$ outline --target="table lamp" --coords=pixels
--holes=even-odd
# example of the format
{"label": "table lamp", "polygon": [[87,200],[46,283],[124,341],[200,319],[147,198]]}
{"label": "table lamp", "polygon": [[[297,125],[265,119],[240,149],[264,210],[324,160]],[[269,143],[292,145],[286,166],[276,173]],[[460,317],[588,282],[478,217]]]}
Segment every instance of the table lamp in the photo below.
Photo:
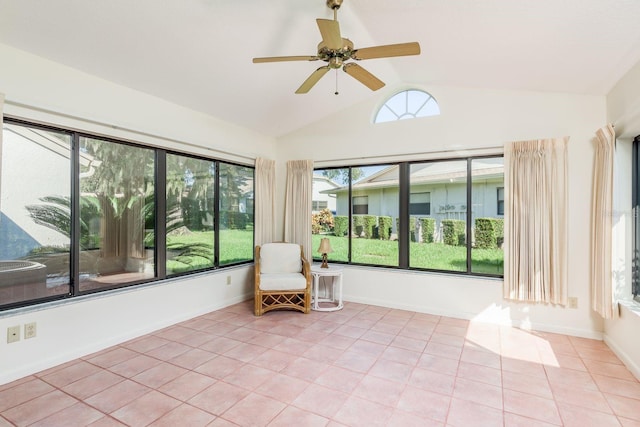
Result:
{"label": "table lamp", "polygon": [[322,261],[321,268],[328,268],[327,258],[327,254],[333,252],[333,249],[331,248],[330,241],[328,238],[322,238],[317,252],[322,254]]}

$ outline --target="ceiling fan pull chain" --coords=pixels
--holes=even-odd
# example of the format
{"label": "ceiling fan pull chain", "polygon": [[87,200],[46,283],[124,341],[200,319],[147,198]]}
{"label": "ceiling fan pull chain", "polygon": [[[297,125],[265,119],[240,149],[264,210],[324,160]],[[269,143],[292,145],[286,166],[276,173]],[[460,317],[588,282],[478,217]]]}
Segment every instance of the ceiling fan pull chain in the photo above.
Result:
{"label": "ceiling fan pull chain", "polygon": [[336,80],[335,78],[336,82],[336,86],[335,93],[333,94],[338,95],[339,95],[338,88],[338,69],[336,69],[335,72]]}

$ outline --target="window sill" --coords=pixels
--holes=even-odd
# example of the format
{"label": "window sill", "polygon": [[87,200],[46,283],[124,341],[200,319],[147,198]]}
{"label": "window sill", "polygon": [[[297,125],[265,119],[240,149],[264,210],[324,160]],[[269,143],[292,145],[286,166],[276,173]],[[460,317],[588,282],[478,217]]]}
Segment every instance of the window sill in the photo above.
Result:
{"label": "window sill", "polygon": [[618,314],[620,315],[621,306],[622,307],[626,308],[630,313],[636,316],[640,317],[640,303],[634,300],[621,300],[617,302],[619,307],[618,310]]}
{"label": "window sill", "polygon": [[59,299],[53,301],[23,306],[2,311],[0,311],[0,319],[37,312],[71,304],[75,304],[97,299],[106,298],[116,295],[139,291],[148,288],[169,285],[177,281],[181,281],[193,279],[202,276],[221,274],[228,274],[229,271],[253,266],[247,263],[222,268],[204,271],[152,281],[136,285],[129,286],[77,296]]}
{"label": "window sill", "polygon": [[398,274],[423,275],[432,275],[450,278],[470,279],[475,280],[480,280],[503,283],[503,277],[486,276],[454,272],[454,271],[449,272],[434,270],[405,269],[399,268],[393,268],[382,266],[372,266],[368,265],[335,263],[345,267],[345,269],[354,269],[367,270],[371,271]]}

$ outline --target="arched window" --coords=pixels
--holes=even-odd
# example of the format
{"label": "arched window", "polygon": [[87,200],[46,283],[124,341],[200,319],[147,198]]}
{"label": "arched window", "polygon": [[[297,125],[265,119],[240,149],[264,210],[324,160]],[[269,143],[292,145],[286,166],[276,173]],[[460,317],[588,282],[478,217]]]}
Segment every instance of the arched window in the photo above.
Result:
{"label": "arched window", "polygon": [[440,109],[435,99],[427,92],[420,90],[411,89],[400,92],[394,95],[385,102],[378,111],[373,123],[378,123],[438,115],[440,114]]}

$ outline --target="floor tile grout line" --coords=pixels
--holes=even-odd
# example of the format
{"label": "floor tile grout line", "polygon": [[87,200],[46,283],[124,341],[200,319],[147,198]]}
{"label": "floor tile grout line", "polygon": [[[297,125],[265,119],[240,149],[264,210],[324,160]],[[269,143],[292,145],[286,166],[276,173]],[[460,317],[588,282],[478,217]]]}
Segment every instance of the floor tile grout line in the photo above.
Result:
{"label": "floor tile grout line", "polygon": [[[377,363],[382,360],[387,360],[383,356],[386,350],[393,347],[405,351],[414,351],[411,349],[406,347],[392,345],[393,341],[389,343],[385,344],[381,343],[377,343],[374,341],[368,341],[365,336],[366,332],[356,338],[353,338],[353,340],[342,352],[349,350],[360,352],[365,352],[363,348],[355,349],[355,344],[359,341],[363,342],[367,342],[375,344],[379,344],[382,350],[378,352],[368,353],[373,355],[373,362],[367,369],[363,376],[359,378],[358,383],[354,386],[356,387],[363,382],[363,379],[369,376],[376,378],[379,378],[371,372],[372,367]],[[463,358],[465,351],[475,350],[479,350],[478,349],[466,344],[469,342],[465,339],[461,346],[459,346],[459,351],[458,355],[456,359],[451,359],[456,361],[457,365],[455,373],[455,380],[457,381],[460,376],[460,367],[462,362],[467,363],[476,364],[480,366],[491,367],[487,365],[482,363],[475,363],[479,361],[473,359],[464,361]],[[505,357],[508,357],[504,351],[503,343],[502,338],[499,338],[500,347],[500,351],[497,355],[499,356],[498,363],[499,368],[498,369],[501,375],[500,380],[500,385],[503,399],[502,403],[503,409],[502,413],[506,413],[504,405],[504,394],[507,388],[505,388],[504,379],[502,376],[505,371],[504,361],[506,360]],[[586,371],[580,371],[582,372],[586,372],[591,380],[595,383],[598,390],[601,394],[605,394],[602,390],[600,385],[595,381],[594,374],[590,368],[584,362],[589,359],[585,358],[583,352],[580,352],[575,349],[575,343],[572,341],[570,341],[572,347],[576,353],[580,361],[585,365]],[[393,334],[394,340],[399,337],[403,337],[413,339],[415,339],[411,337],[407,337],[402,334],[405,329],[410,326],[412,319],[416,317],[415,312],[408,317],[405,315],[396,317],[403,318],[407,317],[406,321],[402,322],[400,327],[396,328]],[[172,364],[171,361],[176,356],[169,358],[164,358],[158,354],[158,357],[152,356],[147,353],[154,351],[154,349],[149,349],[141,353],[137,354],[143,354],[151,358],[155,359],[160,363],[167,363]],[[424,339],[424,345],[421,351],[417,351],[421,355],[429,354],[426,353],[427,347],[430,342],[436,343],[436,341],[433,341],[434,335],[436,328],[434,327],[429,336]],[[167,340],[168,342],[156,348],[159,348],[167,344],[172,342],[187,346],[192,349],[200,348],[200,346],[194,347],[178,340],[152,334],[147,334],[155,336],[159,338]],[[406,361],[401,361],[390,359],[388,360],[396,363],[407,365],[411,368],[412,373],[419,367],[420,355],[417,360],[408,364]],[[369,331],[373,331],[373,327],[377,324],[382,325],[381,321],[389,314],[393,314],[395,312],[392,310],[386,310],[384,316],[374,323],[371,323],[368,328],[361,328]],[[241,325],[233,325],[237,327],[236,328],[231,329],[225,333],[216,334],[217,337],[227,337],[227,339],[235,339],[228,337],[228,333],[232,331],[247,327],[248,323]],[[538,366],[539,364],[543,370],[545,379],[548,385],[549,383],[549,370],[545,364],[546,363],[537,362]],[[348,320],[342,323],[342,325],[347,324],[352,320],[360,313],[365,312],[362,308],[361,310],[355,312],[355,314],[352,313]],[[409,375],[406,380],[402,381],[403,392],[408,387],[410,383],[411,375]],[[442,322],[442,318],[441,316],[436,324],[445,324],[459,326],[455,324],[458,322]],[[613,378],[622,381],[627,381],[624,379],[616,378],[615,376],[609,375],[605,372],[603,375],[601,372],[601,376]],[[273,345],[269,346],[260,346],[266,351],[273,349],[275,347]],[[187,369],[187,372],[194,372],[195,367],[189,369],[178,365],[179,368]],[[279,323],[286,325],[289,319],[285,318]],[[348,395],[362,398],[360,399],[369,400],[365,397],[357,396],[352,393]],[[334,364],[335,360],[332,360],[327,363],[331,366],[335,366]],[[554,394],[552,394],[557,409],[558,402],[556,399]],[[453,398],[452,395],[449,401],[449,412],[451,408],[451,403]],[[284,409],[291,404],[280,401],[284,405]],[[387,322],[388,325],[393,325],[399,323],[394,321],[395,322]],[[244,366],[251,364],[251,360],[247,362],[244,362]],[[472,381],[476,381],[476,378],[467,378],[467,380]],[[283,339],[292,338],[296,339],[294,337],[283,336]],[[250,339],[248,339],[240,342],[250,343]],[[606,363],[606,361],[602,361],[595,359],[598,363]],[[434,355],[434,357],[443,358],[443,355]],[[106,368],[98,367],[103,370],[113,372]],[[222,355],[217,353],[211,353],[217,355],[213,358],[221,356]],[[614,412],[613,412],[616,417],[619,418],[622,417]],[[130,348],[124,347],[133,352],[137,351]],[[160,387],[156,387],[152,389],[159,391]],[[309,340],[306,340],[302,342],[309,344]],[[71,384],[76,381],[79,381],[83,378],[80,378],[69,384]],[[88,359],[83,361],[91,364]],[[64,391],[60,387],[55,387],[59,390]],[[470,324],[467,321],[466,326],[468,328]],[[257,390],[256,389],[249,391],[253,393]],[[56,371],[48,371],[50,374]],[[394,410],[397,409],[397,402]],[[229,313],[234,313],[234,311],[229,311]],[[143,371],[135,375],[137,375],[146,371]],[[451,334],[451,336],[456,336],[455,334]],[[297,358],[303,357],[297,355]],[[176,399],[184,402],[186,402],[180,399]],[[227,320],[232,318],[226,317]],[[360,323],[360,326],[355,326],[358,327],[363,326]],[[480,351],[484,351],[484,349],[480,349]],[[330,335],[334,332],[330,332],[329,335]],[[609,407],[612,406],[608,403]],[[232,324],[231,322],[226,324]],[[481,383],[483,381],[477,381]],[[447,417],[449,414],[447,411]],[[538,348],[538,353],[540,350]],[[47,382],[43,380],[46,384]],[[389,316],[390,319],[392,316]],[[492,352],[495,354],[495,351]],[[354,326],[353,324],[350,326]],[[139,337],[143,339],[143,337]],[[134,340],[130,341],[133,342]],[[445,344],[439,343],[445,345]]]}

